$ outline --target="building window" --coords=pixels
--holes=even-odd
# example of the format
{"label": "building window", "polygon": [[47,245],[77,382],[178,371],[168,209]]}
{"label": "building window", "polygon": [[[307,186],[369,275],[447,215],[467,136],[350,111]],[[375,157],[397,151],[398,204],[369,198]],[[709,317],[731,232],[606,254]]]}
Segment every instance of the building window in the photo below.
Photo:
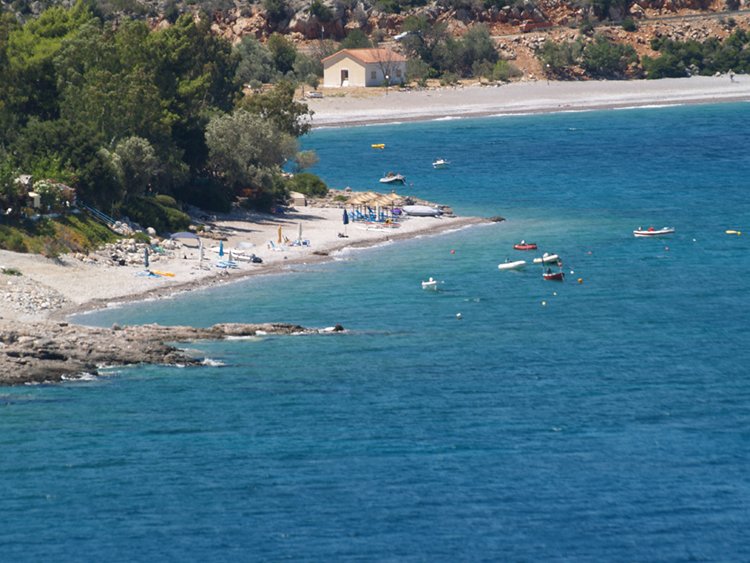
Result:
{"label": "building window", "polygon": [[373,70],[372,72],[371,70],[371,80],[375,80],[377,76],[377,72]]}

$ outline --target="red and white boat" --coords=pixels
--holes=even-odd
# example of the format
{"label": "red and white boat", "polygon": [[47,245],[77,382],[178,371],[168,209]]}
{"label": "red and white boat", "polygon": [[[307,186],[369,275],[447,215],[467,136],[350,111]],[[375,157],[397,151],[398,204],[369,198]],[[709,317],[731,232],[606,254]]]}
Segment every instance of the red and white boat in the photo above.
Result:
{"label": "red and white boat", "polygon": [[560,282],[564,281],[564,273],[561,271],[557,272],[553,272],[549,271],[543,273],[543,279],[550,281],[560,281]]}
{"label": "red and white boat", "polygon": [[636,237],[651,237],[667,235],[673,234],[676,230],[672,227],[663,227],[660,229],[656,229],[653,227],[649,227],[648,229],[644,229],[640,228],[633,231],[633,235]]}
{"label": "red and white boat", "polygon": [[514,250],[524,250],[522,251],[531,250],[536,250],[537,248],[537,244],[535,243],[527,243],[526,241],[522,240],[521,242],[513,245]]}

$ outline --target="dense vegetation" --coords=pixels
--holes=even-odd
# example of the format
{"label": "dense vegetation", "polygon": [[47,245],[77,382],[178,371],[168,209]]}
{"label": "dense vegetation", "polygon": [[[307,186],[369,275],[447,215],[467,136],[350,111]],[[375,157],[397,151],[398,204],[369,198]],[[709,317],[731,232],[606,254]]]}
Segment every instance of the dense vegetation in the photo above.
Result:
{"label": "dense vegetation", "polygon": [[730,70],[743,73],[750,73],[750,34],[742,29],[737,29],[723,41],[713,38],[701,43],[692,40],[683,42],[679,42],[663,38],[653,40],[651,44],[652,49],[659,52],[659,56],[654,58],[644,57],[643,66],[649,78],[678,77],[687,76],[692,74],[709,75],[726,72]]}
{"label": "dense vegetation", "polygon": [[[168,230],[186,226],[186,216],[179,211],[180,204],[191,203],[212,209],[225,209],[239,195],[248,206],[268,209],[288,193],[280,168],[297,153],[296,138],[309,130],[308,107],[293,100],[294,86],[284,80],[295,79],[295,64],[303,72],[316,72],[282,37],[267,49],[270,53],[265,81],[276,80],[274,88],[246,97],[241,90],[253,64],[261,60],[248,50],[260,48],[248,40],[237,50],[211,32],[208,17],[180,16],[171,27],[153,31],[142,21],[123,20],[115,26],[103,23],[84,1],[69,9],[53,7],[23,24],[8,14],[0,14],[0,159],[0,204],[6,212],[4,223],[19,222],[29,213],[27,191],[14,180],[24,173],[33,176],[35,192],[58,183],[74,187],[79,199],[115,215],[126,214],[146,225]],[[153,198],[157,194],[169,195],[174,206]]]}

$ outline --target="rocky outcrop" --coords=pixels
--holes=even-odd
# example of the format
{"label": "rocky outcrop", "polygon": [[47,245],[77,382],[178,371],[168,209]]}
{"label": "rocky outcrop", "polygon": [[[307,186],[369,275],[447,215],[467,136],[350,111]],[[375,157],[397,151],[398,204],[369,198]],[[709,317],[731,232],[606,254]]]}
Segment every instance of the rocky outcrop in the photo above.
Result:
{"label": "rocky outcrop", "polygon": [[344,328],[339,325],[324,329],[310,329],[298,325],[275,323],[253,324],[218,324],[208,328],[177,326],[144,325],[106,328],[85,327],[62,322],[56,323],[46,322],[22,324],[0,324],[0,385],[15,385],[29,383],[56,382],[85,374],[96,374],[103,366],[122,366],[140,364],[198,365],[204,361],[167,342],[187,342],[199,340],[218,340],[230,337],[254,337],[270,335],[298,335],[342,332]]}

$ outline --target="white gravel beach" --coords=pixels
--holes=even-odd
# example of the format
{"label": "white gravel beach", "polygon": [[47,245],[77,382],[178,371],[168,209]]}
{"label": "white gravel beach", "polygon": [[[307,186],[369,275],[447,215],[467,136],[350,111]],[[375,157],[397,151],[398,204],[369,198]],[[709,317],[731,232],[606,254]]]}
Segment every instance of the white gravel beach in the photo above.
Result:
{"label": "white gravel beach", "polygon": [[573,111],[641,106],[698,103],[713,103],[750,100],[750,75],[735,75],[732,80],[727,74],[713,77],[697,77],[673,79],[620,81],[591,81],[569,82],[526,81],[496,86],[475,84],[463,87],[402,91],[390,88],[387,94],[380,88],[376,93],[356,97],[343,95],[341,91],[334,89],[324,89],[324,98],[307,100],[308,105],[314,112],[313,127],[360,125],[364,124],[492,115]]}
{"label": "white gravel beach", "polygon": [[[280,271],[293,264],[326,260],[329,253],[348,246],[366,246],[385,241],[452,229],[485,221],[479,218],[431,217],[409,217],[399,229],[365,230],[362,225],[348,225],[347,238],[338,237],[343,230],[341,207],[297,207],[280,216],[251,214],[240,217],[224,217],[212,222],[215,231],[223,236],[225,252],[242,246],[264,259],[262,264],[240,261],[236,270],[217,269],[218,255],[210,249],[219,245],[217,238],[204,238],[205,260],[201,263],[196,243],[151,256],[150,270],[168,275],[146,276],[140,250],[133,252],[126,266],[107,265],[106,260],[65,256],[58,260],[0,250],[0,268],[22,274],[0,276],[0,319],[7,321],[31,321],[62,317],[71,312],[154,295],[168,295],[254,274]],[[728,76],[675,79],[652,81],[523,82],[498,86],[475,86],[434,90],[374,92],[361,97],[328,90],[325,98],[309,100],[314,126],[343,126],[373,123],[501,114],[546,112],[694,103],[711,103],[750,100],[750,77],[738,74],[732,81]],[[269,240],[277,244],[279,226],[284,238],[297,239],[300,226],[309,246],[281,245],[280,249],[272,250]]]}

